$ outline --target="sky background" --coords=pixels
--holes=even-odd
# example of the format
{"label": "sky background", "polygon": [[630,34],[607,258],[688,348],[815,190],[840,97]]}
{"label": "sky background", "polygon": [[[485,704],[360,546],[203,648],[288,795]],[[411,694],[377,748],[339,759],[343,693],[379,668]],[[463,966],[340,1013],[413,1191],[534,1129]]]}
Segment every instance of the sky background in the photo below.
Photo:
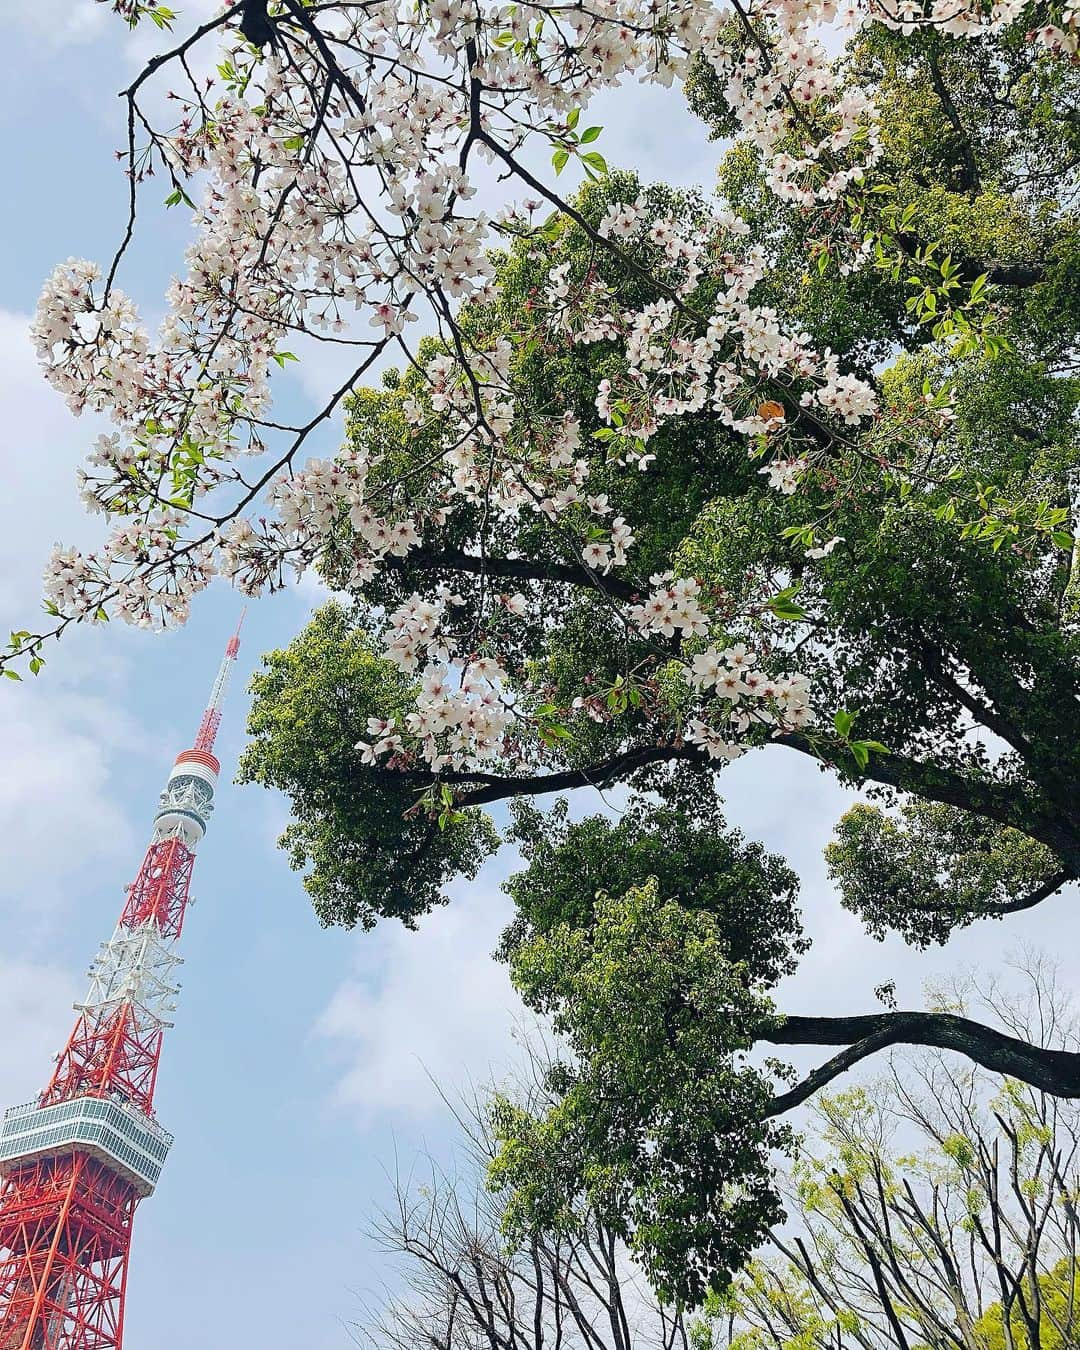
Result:
{"label": "sky background", "polygon": [[[159,1118],[178,1138],[157,1194],[139,1211],[128,1305],[126,1350],[329,1350],[350,1344],[346,1327],[389,1276],[366,1234],[396,1170],[453,1155],[455,1132],[439,1091],[500,1079],[512,1068],[520,1009],[502,968],[489,958],[510,910],[499,884],[515,864],[506,851],[413,933],[386,924],[370,935],[321,930],[275,842],[288,817],[282,798],[229,783],[243,740],[247,682],[263,651],[286,644],[321,598],[314,584],[251,605],[218,749],[224,766],[216,814],[195,866],[195,906],[184,936],[183,993],[159,1083]],[[108,936],[144,848],[157,796],[176,752],[190,744],[220,655],[242,605],[235,592],[218,585],[198,601],[186,629],[160,636],[123,629],[71,631],[37,681],[0,682],[0,831],[0,1104],[28,1101],[46,1082],[97,944]],[[118,238],[124,183],[112,154],[123,138],[118,90],[156,47],[156,29],[133,36],[95,0],[1,0],[0,127],[7,164],[0,244],[0,625],[35,627],[41,571],[54,540],[91,544],[101,524],[81,516],[72,472],[97,433],[91,420],[76,421],[39,377],[26,331],[43,278],[68,255],[107,260]],[[1070,954],[1080,938],[1075,891],[1003,924],[985,924],[926,954],[868,940],[830,891],[820,853],[850,796],[797,757],[769,750],[733,764],[722,781],[730,820],[786,857],[800,871],[811,954],[780,994],[781,1007],[807,1013],[870,1011],[875,984],[895,978],[901,1006],[919,1006],[923,983],[969,964],[996,971],[1027,941]],[[674,92],[630,90],[600,109],[607,161],[674,182],[711,185],[717,156]],[[181,266],[184,222],[173,212],[142,236],[121,283],[155,321],[170,272]],[[289,370],[280,403],[297,411],[337,382],[324,361]],[[179,3],[181,27],[210,12],[208,0]],[[329,430],[315,453],[334,449],[341,423]]]}

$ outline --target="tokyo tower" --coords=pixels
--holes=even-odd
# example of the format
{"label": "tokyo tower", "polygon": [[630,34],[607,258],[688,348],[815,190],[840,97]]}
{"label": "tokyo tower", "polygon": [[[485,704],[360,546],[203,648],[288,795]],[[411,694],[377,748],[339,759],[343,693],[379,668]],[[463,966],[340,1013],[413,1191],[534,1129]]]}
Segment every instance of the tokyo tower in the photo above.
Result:
{"label": "tokyo tower", "polygon": [[179,987],[173,982],[196,848],[206,829],[220,766],[212,753],[231,667],[239,651],[239,627],[228,645],[193,747],[179,754],[161,795],[150,842],[112,938],[102,945],[90,971],[90,988],[48,1086],[34,1102],[7,1110],[0,1122],[0,1350],[120,1350],[133,1218],[139,1201],[153,1192],[173,1139],[154,1116],[153,1101],[163,1041]]}

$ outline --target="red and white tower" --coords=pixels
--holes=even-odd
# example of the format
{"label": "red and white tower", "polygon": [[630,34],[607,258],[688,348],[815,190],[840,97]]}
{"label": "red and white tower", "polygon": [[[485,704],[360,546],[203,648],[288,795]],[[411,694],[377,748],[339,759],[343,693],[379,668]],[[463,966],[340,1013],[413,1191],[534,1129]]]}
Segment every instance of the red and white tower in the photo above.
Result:
{"label": "red and white tower", "polygon": [[91,986],[47,1088],[34,1102],[7,1110],[0,1122],[0,1350],[120,1350],[133,1216],[139,1201],[153,1192],[173,1139],[154,1116],[153,1100],[163,1041],[179,987],[173,981],[196,849],[206,829],[220,766],[212,752],[230,670],[239,650],[239,628],[229,642],[193,747],[179,754],[161,796],[150,842],[112,938],[102,945],[90,971]]}

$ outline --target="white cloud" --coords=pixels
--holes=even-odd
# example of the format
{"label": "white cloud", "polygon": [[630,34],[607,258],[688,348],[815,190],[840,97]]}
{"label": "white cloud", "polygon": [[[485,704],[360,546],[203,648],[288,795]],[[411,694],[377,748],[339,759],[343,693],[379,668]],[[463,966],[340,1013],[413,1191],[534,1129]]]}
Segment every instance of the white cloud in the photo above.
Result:
{"label": "white cloud", "polygon": [[0,742],[3,746],[4,770],[0,778],[0,815],[4,828],[4,864],[0,880],[0,897],[7,915],[23,928],[46,921],[63,901],[67,881],[85,875],[101,861],[131,855],[137,845],[129,820],[116,798],[109,763],[109,729],[115,728],[121,741],[131,740],[130,730],[106,701],[60,688],[28,683],[5,690],[0,698]]}
{"label": "white cloud", "polygon": [[[0,880],[3,908],[23,925],[46,921],[68,879],[133,846],[133,832],[118,801],[108,762],[115,749],[134,750],[138,743],[136,729],[110,693],[125,664],[107,635],[79,631],[66,636],[61,648],[48,651],[49,665],[40,677],[17,684],[0,681],[0,743],[4,748],[3,772],[0,776],[0,818],[4,825],[4,868]],[[53,541],[59,537],[80,539],[100,525],[85,518],[74,487],[73,472],[95,430],[90,419],[76,420],[41,378],[27,333],[29,317],[0,309],[0,406],[3,410],[2,456],[7,493],[0,537],[0,625],[33,630],[40,618],[40,575]]]}
{"label": "white cloud", "polygon": [[44,1087],[53,1055],[62,1045],[72,1020],[71,1004],[79,991],[70,976],[50,966],[10,959],[0,953],[0,1027],[4,1028],[0,1041],[0,1106],[28,1101]]}
{"label": "white cloud", "polygon": [[[52,48],[80,45],[104,36],[113,39],[112,45],[126,44],[129,60],[141,63],[164,48],[168,36],[146,19],[132,32],[127,28],[126,22],[116,14],[108,0],[33,0],[33,3],[4,6],[4,21],[25,30]],[[177,7],[178,21],[174,26],[177,32],[187,32],[220,12],[220,0],[185,0]]]}
{"label": "white cloud", "polygon": [[39,370],[29,335],[30,316],[0,309],[0,408],[4,409],[0,438],[0,460],[4,466],[6,506],[0,540],[0,621],[29,628],[38,613],[40,578],[53,543],[60,539],[84,538],[92,531],[100,533],[100,521],[88,526],[75,486],[74,473],[101,426],[92,418],[75,419],[60,397],[47,386]]}
{"label": "white cloud", "polygon": [[37,38],[42,39],[51,47],[59,47],[92,41],[110,20],[117,22],[104,4],[94,0],[41,0],[28,4],[19,4],[5,8],[5,22],[13,23],[29,31]]}
{"label": "white cloud", "polygon": [[444,1112],[439,1086],[454,1094],[466,1080],[487,1081],[502,1075],[515,1055],[512,1024],[521,1007],[504,969],[491,955],[511,911],[509,902],[486,877],[471,885],[458,887],[450,905],[428,916],[415,933],[387,923],[376,932],[358,937],[359,961],[356,975],[337,990],[317,1025],[316,1033],[329,1042],[342,1070],[334,1095],[335,1102],[369,1119],[382,1112],[422,1119]]}
{"label": "white cloud", "polygon": [[[176,44],[168,32],[161,31],[151,22],[143,20],[129,35],[124,46],[124,55],[129,68],[139,70],[153,58]],[[181,4],[171,5],[177,15],[172,31],[179,37],[183,37],[222,12],[221,0],[184,0]],[[197,81],[202,81],[211,73],[220,57],[220,44],[214,35],[200,41],[188,54],[188,65]],[[166,83],[162,88],[150,94],[153,103],[144,106],[144,112],[149,106],[164,113],[168,105],[165,100],[165,91],[173,85]],[[121,23],[115,17],[112,22]]]}

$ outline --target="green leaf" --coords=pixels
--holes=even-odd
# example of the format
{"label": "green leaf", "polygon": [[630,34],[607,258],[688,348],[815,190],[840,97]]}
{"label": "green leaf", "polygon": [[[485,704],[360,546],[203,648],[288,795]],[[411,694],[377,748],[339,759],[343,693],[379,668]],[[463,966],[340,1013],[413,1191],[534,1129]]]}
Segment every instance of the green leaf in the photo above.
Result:
{"label": "green leaf", "polygon": [[768,602],[768,608],[776,618],[789,621],[795,621],[807,618],[806,613],[792,598],[801,591],[801,583],[782,590]]}
{"label": "green leaf", "polygon": [[557,175],[561,174],[562,171],[569,159],[569,151],[562,147],[553,154],[552,161],[553,166]]}
{"label": "green leaf", "polygon": [[608,167],[604,158],[598,151],[591,151],[586,153],[581,157],[584,164],[604,176],[608,175]]}
{"label": "green leaf", "polygon": [[586,129],[581,135],[579,139],[581,144],[587,144],[597,139],[601,133],[603,127],[597,126],[593,126]]}
{"label": "green leaf", "polygon": [[854,715],[845,710],[841,709],[834,714],[833,723],[838,734],[845,739],[848,739],[854,720]]}

